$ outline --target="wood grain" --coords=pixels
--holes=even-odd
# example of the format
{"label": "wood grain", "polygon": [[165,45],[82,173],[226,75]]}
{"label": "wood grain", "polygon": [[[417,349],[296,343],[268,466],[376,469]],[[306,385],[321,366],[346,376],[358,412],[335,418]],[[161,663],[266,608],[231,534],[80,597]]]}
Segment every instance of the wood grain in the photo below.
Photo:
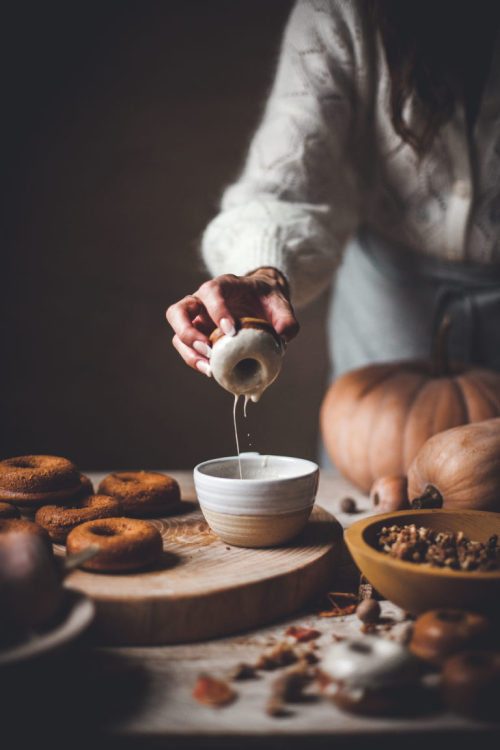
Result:
{"label": "wood grain", "polygon": [[336,554],[341,548],[342,532],[340,524],[325,510],[316,506],[306,527],[292,542],[285,546],[268,549],[252,549],[232,547],[220,541],[208,527],[197,505],[186,501],[186,510],[180,515],[151,520],[162,532],[164,547],[163,556],[155,566],[145,570],[126,574],[100,574],[77,570],[68,579],[69,585],[85,592],[94,600],[97,610],[95,632],[101,642],[125,645],[153,645],[189,642],[228,634],[265,624],[296,611],[306,602],[328,586],[334,573]]}

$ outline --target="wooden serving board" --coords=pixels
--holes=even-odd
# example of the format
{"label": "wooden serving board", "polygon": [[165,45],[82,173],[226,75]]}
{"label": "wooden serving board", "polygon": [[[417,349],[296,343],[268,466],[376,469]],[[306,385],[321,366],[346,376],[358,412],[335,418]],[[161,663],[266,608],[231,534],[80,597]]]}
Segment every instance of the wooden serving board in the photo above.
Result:
{"label": "wooden serving board", "polygon": [[[249,549],[230,546],[219,540],[208,527],[197,504],[193,502],[181,502],[180,514],[150,521],[161,530],[164,545],[163,556],[155,566],[136,573],[102,574],[77,570],[67,578],[68,585],[87,593],[94,601],[97,609],[95,631],[98,641],[113,645],[155,645],[197,641],[224,635],[256,627],[297,611],[305,602],[326,589],[334,573],[336,554],[342,543],[341,525],[324,509],[316,506],[304,531],[287,546],[267,549]],[[56,546],[60,554],[65,547]]]}

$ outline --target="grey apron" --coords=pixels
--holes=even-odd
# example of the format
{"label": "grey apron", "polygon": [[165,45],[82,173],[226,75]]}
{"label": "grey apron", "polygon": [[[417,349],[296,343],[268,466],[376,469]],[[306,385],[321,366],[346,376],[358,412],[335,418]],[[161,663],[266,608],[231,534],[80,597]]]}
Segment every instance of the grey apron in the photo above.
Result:
{"label": "grey apron", "polygon": [[[331,380],[348,371],[370,363],[430,355],[435,334],[442,317],[447,313],[453,318],[448,350],[450,358],[491,368],[500,371],[500,265],[459,264],[426,258],[404,248],[399,248],[375,236],[372,231],[362,230],[347,246],[343,262],[338,272],[328,320],[331,361]],[[320,459],[324,465],[331,465],[322,448]]]}

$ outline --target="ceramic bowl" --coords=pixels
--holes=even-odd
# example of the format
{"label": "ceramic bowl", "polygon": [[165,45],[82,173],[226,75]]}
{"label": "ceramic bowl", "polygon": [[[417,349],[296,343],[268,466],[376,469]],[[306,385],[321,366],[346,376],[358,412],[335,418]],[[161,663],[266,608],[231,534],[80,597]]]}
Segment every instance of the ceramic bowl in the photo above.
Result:
{"label": "ceramic bowl", "polygon": [[446,607],[456,607],[493,614],[498,609],[500,600],[500,569],[489,571],[460,571],[414,563],[393,558],[375,548],[377,532],[384,526],[414,524],[442,531],[462,531],[471,540],[485,542],[494,534],[500,535],[500,513],[480,511],[452,510],[427,510],[401,511],[366,518],[352,524],[346,531],[344,537],[349,550],[359,569],[380,594],[410,613],[417,614],[430,609]]}
{"label": "ceramic bowl", "polygon": [[283,544],[297,535],[306,524],[312,510],[318,485],[319,471],[317,464],[304,459],[281,456],[267,456],[256,454],[241,454],[241,479],[238,456],[210,460],[197,465],[194,470],[194,482],[199,502],[207,523],[218,537],[229,544],[245,547],[268,547]]}

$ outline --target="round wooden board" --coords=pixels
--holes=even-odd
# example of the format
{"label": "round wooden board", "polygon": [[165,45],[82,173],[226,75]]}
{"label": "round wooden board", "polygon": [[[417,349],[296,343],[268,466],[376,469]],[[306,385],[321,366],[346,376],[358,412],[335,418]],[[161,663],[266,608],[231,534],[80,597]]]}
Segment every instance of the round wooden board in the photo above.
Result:
{"label": "round wooden board", "polygon": [[[249,549],[230,546],[221,541],[211,532],[198,506],[193,503],[182,503],[188,510],[179,515],[151,520],[161,531],[164,545],[163,556],[155,566],[137,573],[117,574],[101,574],[77,570],[68,577],[68,584],[88,594],[96,603],[95,633],[100,642],[116,645],[156,645],[196,641],[229,634],[265,624],[298,610],[305,602],[326,589],[334,573],[336,552],[341,546],[342,528],[335,518],[320,507],[315,507],[304,531],[286,546],[266,549]],[[56,549],[60,554],[65,548],[58,545]]]}

